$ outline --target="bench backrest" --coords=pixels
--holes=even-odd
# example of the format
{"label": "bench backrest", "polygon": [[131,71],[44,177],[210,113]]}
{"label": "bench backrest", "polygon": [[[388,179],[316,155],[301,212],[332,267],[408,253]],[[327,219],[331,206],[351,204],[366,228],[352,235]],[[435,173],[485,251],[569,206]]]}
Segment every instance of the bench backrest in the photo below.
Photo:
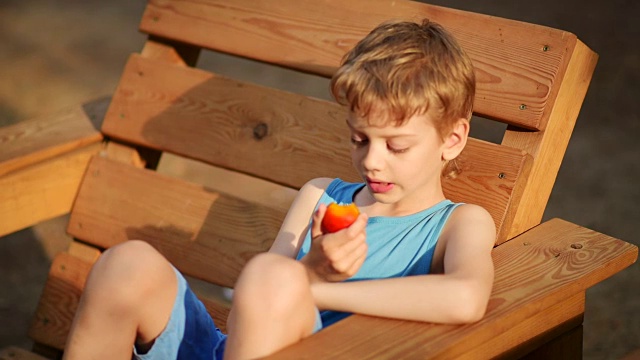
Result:
{"label": "bench backrest", "polygon": [[492,215],[498,229],[497,245],[539,224],[598,57],[571,33],[531,24],[403,0],[297,1],[262,2],[251,0],[150,0],[139,28],[150,36],[141,53],[130,56],[102,127],[103,134],[117,142],[192,159],[209,165],[213,172],[204,186],[96,156],[91,162],[72,211],[68,232],[78,239],[104,249],[131,238],[147,239],[187,275],[225,286],[232,286],[241,268],[252,255],[268,249],[277,232],[293,193],[309,179],[320,176],[359,180],[350,163],[348,130],[344,124],[346,111],[332,102],[220,76],[195,67],[201,49],[213,50],[328,78],[336,69],[343,54],[379,23],[392,18],[419,21],[426,17],[450,30],[472,58],[478,79],[474,115],[507,124],[500,144],[471,138],[460,159],[462,174],[444,182],[446,195],[452,200],[483,205]]}
{"label": "bench backrest", "polygon": [[[296,189],[313,177],[326,176],[358,180],[350,162],[345,110],[334,103],[227,78],[192,67],[201,48],[225,52],[327,77],[332,75],[344,53],[377,24],[390,18],[418,20],[426,17],[450,29],[473,59],[478,81],[475,114],[508,124],[501,145],[472,138],[461,157],[462,175],[444,182],[445,192],[452,200],[480,204],[490,211],[498,229],[498,244],[539,223],[581,102],[596,58],[574,35],[546,27],[407,1],[353,1],[345,2],[283,1],[276,4],[251,1],[151,1],[144,12],[140,27],[156,45],[176,48],[175,54],[183,54],[183,63],[151,49],[130,57],[103,124],[103,133],[120,141],[175,154],[250,175]],[[115,180],[122,189],[123,204],[114,203],[116,184],[107,179],[88,177],[80,193],[69,229],[75,237],[106,247],[132,236],[153,236],[167,246],[167,252],[185,257],[176,261],[192,267],[200,256],[204,263],[215,263],[201,246],[224,258],[235,258],[233,267],[240,267],[249,256],[268,247],[285,212],[216,194],[216,189],[200,189],[191,193],[167,179],[158,180],[150,173],[135,190],[134,174],[122,174]],[[83,218],[84,214],[96,219],[97,231]],[[247,247],[237,253],[229,250],[239,244]],[[208,271],[207,277],[220,278],[221,273]],[[153,203],[157,203],[157,214],[149,209]],[[94,198],[104,190],[106,199]],[[167,216],[165,206],[177,214]],[[104,218],[115,220],[107,227]],[[190,252],[175,247],[192,248]],[[182,221],[178,213],[188,217]],[[222,243],[222,248],[210,243]],[[167,218],[156,222],[158,216]]]}

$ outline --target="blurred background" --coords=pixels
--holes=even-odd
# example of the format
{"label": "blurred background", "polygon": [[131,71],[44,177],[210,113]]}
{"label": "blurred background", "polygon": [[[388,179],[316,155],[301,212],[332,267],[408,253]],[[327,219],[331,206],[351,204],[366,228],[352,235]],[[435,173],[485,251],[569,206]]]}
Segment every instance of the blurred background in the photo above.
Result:
{"label": "blurred background", "polygon": [[[640,215],[640,168],[637,164],[640,153],[640,125],[636,106],[640,105],[640,21],[640,3],[633,0],[542,0],[526,2],[505,0],[482,1],[464,0],[433,0],[432,4],[525,21],[570,31],[601,56],[545,214],[545,219],[558,217],[638,245],[640,241],[638,234]],[[146,38],[136,30],[145,5],[144,0],[0,0],[0,127],[113,93],[129,53],[140,51]],[[26,333],[53,256],[65,248],[70,240],[64,233],[67,217],[60,217],[0,239],[0,342],[0,346],[17,345],[29,349],[32,345]],[[640,264],[636,264],[588,290],[584,328],[584,359],[620,359],[640,358]],[[247,61],[220,54],[203,53],[198,65],[216,72],[328,99],[327,80],[307,75],[292,82],[286,70],[264,73],[263,68]]]}

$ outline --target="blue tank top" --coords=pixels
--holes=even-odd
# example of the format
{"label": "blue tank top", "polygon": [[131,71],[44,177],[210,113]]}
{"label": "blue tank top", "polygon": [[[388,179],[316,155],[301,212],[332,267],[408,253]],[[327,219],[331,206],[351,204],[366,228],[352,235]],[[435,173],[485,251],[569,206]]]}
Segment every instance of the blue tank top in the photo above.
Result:
{"label": "blue tank top", "polygon": [[[366,260],[356,275],[345,281],[352,281],[421,275],[429,273],[436,244],[442,230],[447,220],[454,209],[461,204],[445,200],[429,208],[414,214],[398,217],[372,217],[368,219],[367,230],[367,239],[368,251]],[[348,204],[353,202],[355,194],[364,187],[365,183],[348,183],[336,178],[331,182],[318,202],[317,206],[322,203],[327,204],[334,202],[341,204]],[[322,311],[321,316],[324,328],[350,315],[346,313],[331,311]],[[311,234],[309,230],[296,259],[301,259],[308,253],[311,243]]]}

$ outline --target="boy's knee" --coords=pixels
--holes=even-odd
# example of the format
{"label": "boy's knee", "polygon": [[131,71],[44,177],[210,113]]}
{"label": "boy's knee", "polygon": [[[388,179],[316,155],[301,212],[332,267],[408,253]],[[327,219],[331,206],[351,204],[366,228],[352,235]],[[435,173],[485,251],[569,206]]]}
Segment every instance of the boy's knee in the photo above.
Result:
{"label": "boy's knee", "polygon": [[280,289],[290,286],[308,286],[308,280],[306,272],[303,265],[299,262],[289,258],[280,255],[268,253],[262,253],[253,258],[247,265],[245,271],[251,276],[259,278],[260,282],[265,284],[265,286],[274,286]]}
{"label": "boy's knee", "polygon": [[114,246],[103,253],[93,267],[87,283],[87,291],[97,290],[108,291],[113,297],[121,296],[134,297],[138,294],[143,294],[160,281],[159,276],[163,274],[168,274],[167,269],[171,267],[165,258],[147,242],[136,240],[131,240]]}
{"label": "boy's knee", "polygon": [[140,257],[153,256],[158,252],[147,242],[140,240],[129,240],[113,246],[105,251],[100,258],[112,258],[124,260],[133,258],[134,260]]}
{"label": "boy's knee", "polygon": [[[153,247],[144,241],[134,240],[130,240],[114,246],[106,250],[100,257],[94,266],[92,271],[107,274],[113,274],[118,277],[127,274],[135,276],[140,272],[145,272],[146,269],[153,267],[161,256]],[[126,279],[119,279],[122,281],[126,281]]]}
{"label": "boy's knee", "polygon": [[123,329],[136,329],[138,338],[145,342],[154,339],[166,325],[175,301],[178,284],[178,278],[173,268],[167,260],[150,245],[142,241],[128,241],[106,250],[94,265],[85,286],[79,306],[79,312],[83,318],[91,319],[98,319],[113,326],[112,321],[119,322],[117,326]]}
{"label": "boy's knee", "polygon": [[310,287],[306,271],[298,261],[278,255],[269,253],[264,253],[256,256],[245,267],[234,293],[234,304],[244,303],[248,306],[255,306],[255,303],[269,304],[271,311],[277,311],[279,307],[286,311],[303,297],[309,296]]}

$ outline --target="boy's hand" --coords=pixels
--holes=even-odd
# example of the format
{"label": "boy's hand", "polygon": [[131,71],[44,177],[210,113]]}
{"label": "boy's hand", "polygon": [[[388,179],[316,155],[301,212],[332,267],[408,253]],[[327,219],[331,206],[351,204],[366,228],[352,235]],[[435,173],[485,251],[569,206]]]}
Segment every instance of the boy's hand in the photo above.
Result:
{"label": "boy's hand", "polygon": [[306,266],[309,273],[311,282],[325,281],[332,282],[337,282],[345,280],[355,275],[362,265],[367,255],[366,232],[367,214],[360,214],[354,223],[345,229],[332,233],[323,233],[321,224],[326,211],[326,205],[321,204],[313,215],[311,233],[312,241],[310,251],[301,261]]}

